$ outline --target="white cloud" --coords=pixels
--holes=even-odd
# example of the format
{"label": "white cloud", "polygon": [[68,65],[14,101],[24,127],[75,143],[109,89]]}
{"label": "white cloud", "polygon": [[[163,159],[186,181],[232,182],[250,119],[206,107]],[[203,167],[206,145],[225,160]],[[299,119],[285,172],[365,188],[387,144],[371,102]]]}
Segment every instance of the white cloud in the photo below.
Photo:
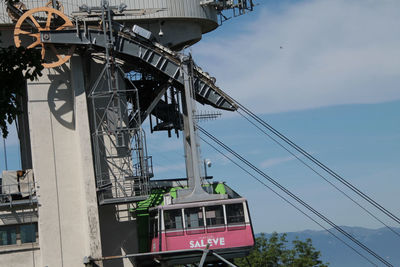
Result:
{"label": "white cloud", "polygon": [[400,99],[400,12],[400,1],[331,0],[311,0],[285,6],[282,11],[273,13],[268,10],[266,5],[260,5],[261,11],[259,16],[253,21],[244,25],[238,24],[242,28],[240,32],[227,33],[219,38],[205,39],[193,48],[195,60],[206,70],[216,77],[221,88],[244,104],[259,112],[267,113],[314,108],[324,106],[359,103],[375,103]]}
{"label": "white cloud", "polygon": [[260,167],[262,168],[266,168],[281,164],[287,162],[291,161],[295,159],[297,159],[293,156],[286,156],[288,157],[283,157],[271,158],[266,160],[262,162],[261,161]]}

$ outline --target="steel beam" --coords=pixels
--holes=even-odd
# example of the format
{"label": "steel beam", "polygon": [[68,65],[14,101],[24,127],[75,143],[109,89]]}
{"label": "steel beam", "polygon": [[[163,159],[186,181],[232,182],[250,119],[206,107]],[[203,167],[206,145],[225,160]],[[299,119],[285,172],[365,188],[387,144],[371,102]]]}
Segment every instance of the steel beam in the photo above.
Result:
{"label": "steel beam", "polygon": [[[183,75],[181,75],[181,68],[180,55],[165,48],[160,45],[138,37],[132,33],[114,32],[114,37],[113,50],[116,54],[116,57],[121,59],[128,63],[132,61],[167,77],[170,81],[179,84],[178,89],[183,89],[184,84]],[[76,45],[99,50],[105,51],[107,47],[107,41],[102,30],[87,28],[89,29],[76,29],[53,31],[41,31],[41,41],[46,44],[53,44],[59,46],[66,46]],[[193,72],[194,80],[194,89],[196,93],[196,100],[203,104],[208,104],[216,108],[233,111],[238,108],[232,99],[222,91],[219,87],[215,85],[215,80],[203,71],[199,67],[195,67]]]}

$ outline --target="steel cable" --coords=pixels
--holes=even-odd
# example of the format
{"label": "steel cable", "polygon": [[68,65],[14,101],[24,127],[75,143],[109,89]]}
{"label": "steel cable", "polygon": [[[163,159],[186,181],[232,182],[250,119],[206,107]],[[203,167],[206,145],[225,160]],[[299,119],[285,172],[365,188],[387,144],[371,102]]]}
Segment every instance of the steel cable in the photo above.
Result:
{"label": "steel cable", "polygon": [[338,174],[322,163],[307,152],[297,145],[284,135],[278,131],[244,106],[232,98],[232,99],[238,106],[241,109],[248,115],[256,121],[266,128],[293,148],[315,164],[321,168],[329,174],[347,187],[365,200],[390,218],[399,224],[400,224],[400,219],[371,198]]}
{"label": "steel cable", "polygon": [[362,254],[352,246],[335,234],[329,229],[324,226],[290,201],[271,187],[266,184],[261,180],[247,170],[242,166],[213,145],[204,139],[205,138],[200,137],[200,139],[211,147],[234,164],[235,165],[241,169],[246,173],[252,177],[279,197],[291,206],[308,218],[325,230],[341,242],[370,263],[375,266],[377,266],[377,265],[365,256]]}
{"label": "steel cable", "polygon": [[376,220],[382,224],[392,232],[398,236],[400,237],[400,233],[388,225],[376,216],[370,211],[359,203],[349,195],[345,192],[339,188],[311,166],[297,155],[290,150],[286,147],[280,142],[268,133],[262,129],[238,110],[237,112],[245,119],[251,124],[267,136],[274,142],[279,146],[289,153],[298,160],[304,165],[324,180],[347,198],[350,200],[359,207]]}
{"label": "steel cable", "polygon": [[198,128],[202,133],[234,156],[249,167],[262,176],[266,179],[285,193],[291,197],[307,209],[323,220],[352,241],[371,255],[380,261],[387,266],[394,266],[388,262],[383,258],[344,230],[312,207],[290,191],[255,166],[247,160],[226,145],[215,137],[202,128],[203,127],[198,126]]}

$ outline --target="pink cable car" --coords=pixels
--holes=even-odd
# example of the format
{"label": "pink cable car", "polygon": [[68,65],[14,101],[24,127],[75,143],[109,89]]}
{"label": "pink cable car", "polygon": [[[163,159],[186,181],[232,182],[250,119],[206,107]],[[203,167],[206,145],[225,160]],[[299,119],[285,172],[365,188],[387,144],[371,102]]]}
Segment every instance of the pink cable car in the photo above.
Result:
{"label": "pink cable car", "polygon": [[[215,251],[226,259],[235,257],[242,257],[248,254],[254,243],[254,238],[249,211],[246,199],[239,196],[235,192],[225,185],[219,183],[231,193],[228,198],[223,199],[176,204],[167,204],[159,205],[149,209],[149,214],[150,252],[159,252],[209,249]],[[186,253],[185,257],[190,257]]]}

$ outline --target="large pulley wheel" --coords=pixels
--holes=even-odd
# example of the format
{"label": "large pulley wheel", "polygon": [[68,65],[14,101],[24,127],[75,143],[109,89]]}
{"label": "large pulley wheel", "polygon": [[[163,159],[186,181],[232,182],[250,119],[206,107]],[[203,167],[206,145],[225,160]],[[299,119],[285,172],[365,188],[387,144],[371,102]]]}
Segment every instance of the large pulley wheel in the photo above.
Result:
{"label": "large pulley wheel", "polygon": [[29,49],[41,46],[41,56],[44,61],[43,66],[46,68],[51,68],[59,66],[68,61],[74,52],[75,46],[71,46],[67,48],[57,47],[52,44],[45,44],[40,41],[40,31],[61,30],[74,25],[67,16],[60,11],[49,7],[41,7],[39,8],[31,9],[24,13],[19,19],[16,24],[14,32],[14,40],[16,47],[20,47],[22,45]]}

